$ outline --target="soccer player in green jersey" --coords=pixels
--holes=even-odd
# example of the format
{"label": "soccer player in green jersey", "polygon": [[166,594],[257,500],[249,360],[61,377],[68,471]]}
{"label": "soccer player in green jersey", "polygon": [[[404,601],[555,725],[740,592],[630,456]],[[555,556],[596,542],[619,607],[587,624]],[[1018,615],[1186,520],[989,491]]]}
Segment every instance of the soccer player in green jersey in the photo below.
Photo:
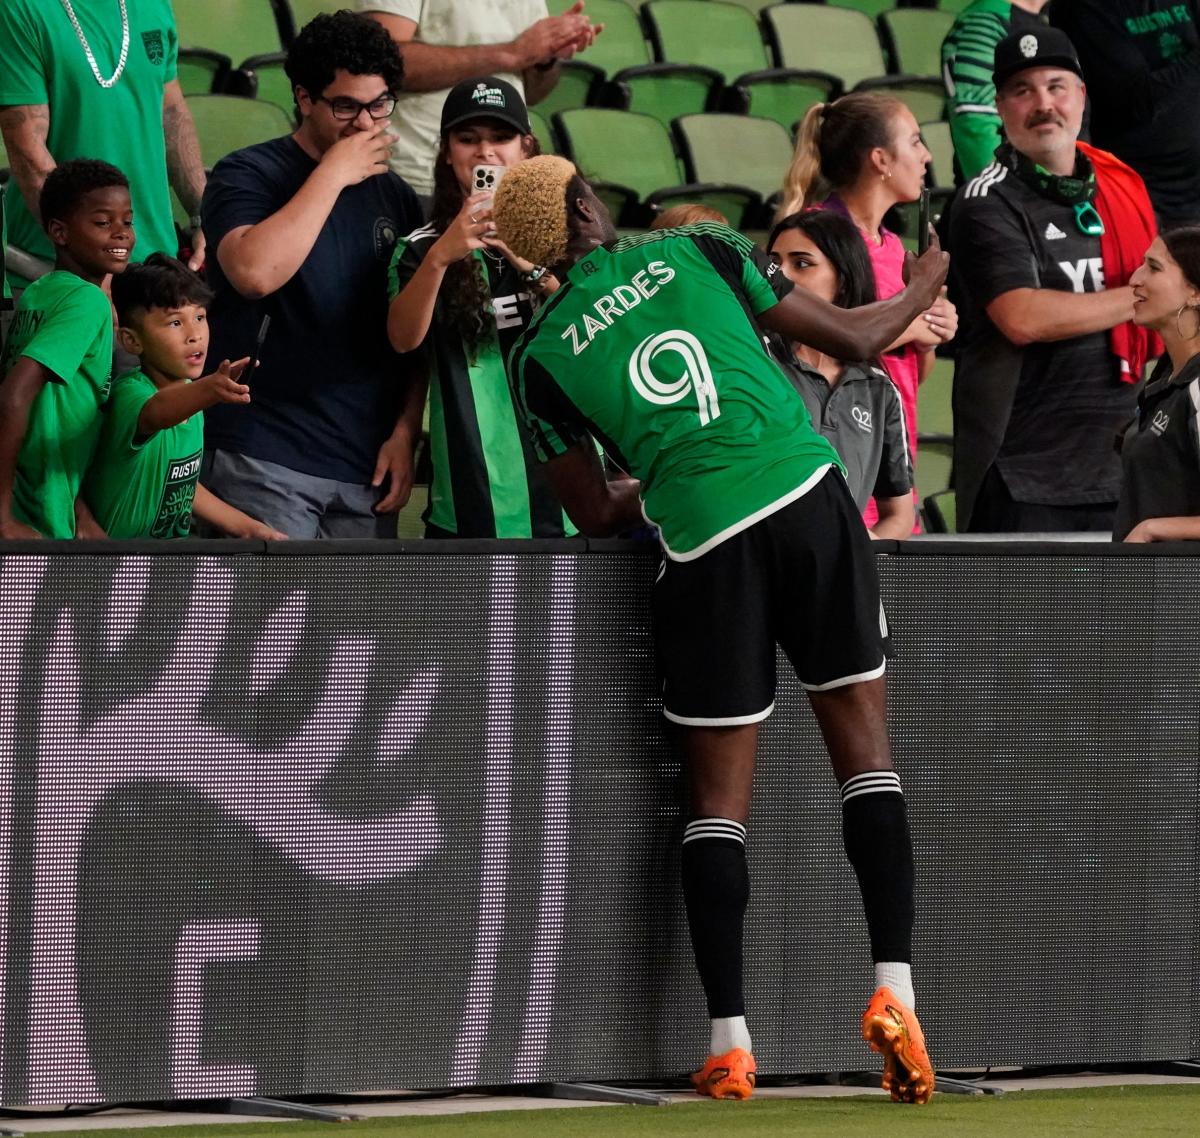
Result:
{"label": "soccer player in green jersey", "polygon": [[203,450],[203,410],[220,402],[243,404],[251,400],[249,385],[238,382],[251,360],[223,361],[217,370],[201,378],[210,341],[206,309],[214,294],[203,281],[174,258],[158,252],[113,280],[113,296],[122,347],[140,359],[140,368],[115,380],[105,412],[99,444],[83,484],[82,495],[101,527],[113,538],[181,538],[189,535],[193,514],[230,536],[271,540],[286,536],[221,500],[198,483]]}
{"label": "soccer player in green jersey", "polygon": [[[562,283],[513,350],[509,363],[514,392],[553,487],[581,531],[607,535],[649,520],[659,527],[666,556],[654,587],[653,608],[666,718],[680,725],[689,771],[690,811],[681,854],[683,886],[693,947],[711,1018],[710,1055],[692,1080],[700,1094],[745,1099],[754,1088],[755,1070],[742,990],[742,928],[749,889],[745,844],[758,725],[773,709],[776,643],[783,647],[808,693],[841,787],[844,844],[861,886],[878,987],[863,1018],[863,1036],[885,1056],[884,1085],[898,1101],[926,1102],[935,1080],[915,1013],[910,969],[914,870],[903,796],[890,760],[885,716],[883,620],[873,553],[832,447],[813,430],[800,396],[763,348],[760,326],[842,359],[874,357],[937,298],[949,261],[936,247],[908,264],[908,287],[888,301],[842,310],[794,286],[763,253],[728,227],[708,223],[618,241],[605,209],[568,161],[547,155],[513,167],[496,192],[492,212],[500,237],[516,255],[548,267]],[[640,482],[606,483],[592,439]]]}
{"label": "soccer player in green jersey", "polygon": [[135,239],[128,181],[113,165],[79,158],[55,168],[46,179],[39,200],[40,214],[56,255],[55,270],[30,285],[21,296],[0,364],[0,519],[0,538],[103,536],[83,503],[77,502],[77,494],[100,432],[100,411],[110,388],[113,328],[111,302],[99,286],[106,276],[124,271]]}

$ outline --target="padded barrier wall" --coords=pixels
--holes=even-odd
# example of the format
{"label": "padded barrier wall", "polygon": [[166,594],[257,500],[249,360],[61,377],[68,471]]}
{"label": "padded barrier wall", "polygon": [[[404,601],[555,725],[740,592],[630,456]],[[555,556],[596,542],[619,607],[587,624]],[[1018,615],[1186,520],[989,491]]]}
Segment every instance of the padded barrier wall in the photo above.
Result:
{"label": "padded barrier wall", "polygon": [[[677,890],[680,768],[659,720],[646,612],[655,559],[614,544],[371,545],[372,555],[309,545],[255,555],[242,543],[198,543],[173,550],[7,555],[0,562],[0,1101],[14,1105],[654,1077],[687,1071],[702,1057],[707,1031]],[[1124,557],[1111,548],[910,544],[879,563],[897,654],[889,673],[896,764],[905,782],[919,861],[918,994],[931,1049],[942,1067],[1162,1060],[1200,1055],[1199,560],[1180,553]],[[865,926],[841,845],[836,789],[802,694],[783,665],[777,710],[765,728],[750,836],[753,890],[748,931],[748,1003],[761,1073],[859,1069],[872,1065],[855,1030],[871,981]]]}

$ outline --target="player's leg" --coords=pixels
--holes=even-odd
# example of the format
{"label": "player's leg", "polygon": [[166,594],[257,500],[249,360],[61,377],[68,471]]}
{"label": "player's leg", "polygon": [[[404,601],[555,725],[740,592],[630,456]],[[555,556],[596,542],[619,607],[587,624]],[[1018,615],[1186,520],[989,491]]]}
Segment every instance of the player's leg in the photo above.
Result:
{"label": "player's leg", "polygon": [[693,1080],[700,1094],[745,1099],[754,1087],[754,1067],[742,993],[742,937],[749,887],[746,858],[746,834],[758,723],[771,712],[774,692],[774,645],[763,604],[768,590],[760,586],[752,541],[743,534],[729,539],[693,562],[666,562],[654,589],[654,628],[663,682],[664,715],[681,727],[690,788],[681,859],[681,872],[690,933],[711,1019],[710,1055]]}
{"label": "player's leg", "polygon": [[685,826],[681,856],[681,875],[690,936],[710,1018],[709,1058],[692,1079],[699,1092],[717,1097],[746,1098],[752,1092],[755,1080],[750,1033],[746,1024],[743,988],[743,953],[744,919],[749,896],[746,836],[758,728],[757,723],[723,728],[684,728],[683,743],[689,782],[689,820]]}
{"label": "player's leg", "polygon": [[[877,990],[864,1021],[864,1035],[885,1054],[885,1085],[896,1099],[924,1102],[932,1094],[934,1078],[913,1008],[911,948],[914,913],[914,877],[912,849],[901,783],[892,768],[887,734],[884,665],[886,625],[882,617],[874,552],[842,478],[832,473],[792,508],[795,514],[779,542],[795,545],[791,556],[781,558],[781,578],[776,587],[791,590],[780,640],[810,698],[841,789],[844,845],[859,884],[870,936]],[[898,1008],[899,1022],[882,1038],[881,1008]],[[803,565],[802,577],[788,568]]]}

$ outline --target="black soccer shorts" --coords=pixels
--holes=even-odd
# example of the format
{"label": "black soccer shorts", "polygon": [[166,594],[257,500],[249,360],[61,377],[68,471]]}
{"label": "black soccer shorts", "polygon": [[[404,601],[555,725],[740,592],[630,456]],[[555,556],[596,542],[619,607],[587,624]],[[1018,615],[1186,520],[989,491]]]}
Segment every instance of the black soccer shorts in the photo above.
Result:
{"label": "black soccer shorts", "polygon": [[833,467],[808,493],[691,561],[665,560],[653,590],[652,609],[665,716],[675,722],[696,726],[732,726],[764,720],[773,709],[776,680],[776,644],[782,647],[804,688],[819,692],[879,677],[884,673],[887,635],[871,541],[841,473]]}

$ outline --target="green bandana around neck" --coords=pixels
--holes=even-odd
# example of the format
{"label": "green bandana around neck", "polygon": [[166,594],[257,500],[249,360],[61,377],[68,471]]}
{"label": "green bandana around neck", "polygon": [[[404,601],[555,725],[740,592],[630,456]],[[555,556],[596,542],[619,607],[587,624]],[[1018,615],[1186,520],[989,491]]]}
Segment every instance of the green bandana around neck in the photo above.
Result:
{"label": "green bandana around neck", "polygon": [[1054,175],[1008,144],[1004,145],[998,154],[1019,178],[1042,196],[1072,209],[1078,229],[1087,236],[1103,236],[1104,224],[1093,203],[1096,192],[1096,175],[1091,163],[1084,154],[1078,152],[1075,172],[1068,176]]}

